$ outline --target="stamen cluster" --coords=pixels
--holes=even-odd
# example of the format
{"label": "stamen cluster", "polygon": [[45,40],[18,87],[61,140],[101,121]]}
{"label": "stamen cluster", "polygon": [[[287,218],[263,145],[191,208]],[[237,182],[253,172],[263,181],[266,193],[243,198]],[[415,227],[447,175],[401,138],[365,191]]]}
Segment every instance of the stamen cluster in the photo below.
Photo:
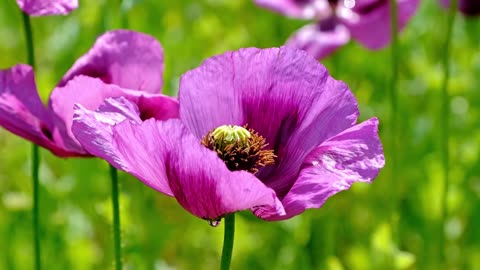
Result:
{"label": "stamen cluster", "polygon": [[228,126],[224,125],[209,132],[201,141],[202,145],[216,152],[220,158],[224,161],[230,171],[241,170],[249,171],[254,174],[258,172],[260,167],[275,164],[275,158],[274,151],[270,149],[265,149],[268,145],[265,139],[252,129],[247,130],[247,126],[242,127],[236,126]]}

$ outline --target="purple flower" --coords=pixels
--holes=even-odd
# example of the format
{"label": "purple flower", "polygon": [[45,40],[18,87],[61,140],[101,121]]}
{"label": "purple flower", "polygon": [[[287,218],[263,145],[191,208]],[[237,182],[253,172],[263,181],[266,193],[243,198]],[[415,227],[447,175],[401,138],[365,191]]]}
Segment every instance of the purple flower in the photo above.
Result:
{"label": "purple flower", "polygon": [[181,79],[179,92],[180,118],[165,121],[149,120],[141,122],[134,104],[124,107],[121,118],[131,119],[114,125],[108,117],[114,111],[121,112],[111,104],[119,104],[118,99],[108,99],[106,105],[94,112],[78,105],[75,114],[72,129],[76,137],[89,152],[106,160],[119,169],[129,172],[154,189],[169,196],[174,196],[183,207],[197,217],[212,221],[218,220],[229,213],[249,209],[260,218],[270,221],[288,219],[301,213],[308,208],[319,208],[330,196],[347,189],[355,182],[371,182],[384,165],[382,145],[378,137],[378,121],[375,117],[357,125],[358,112],[357,103],[352,93],[344,83],[333,79],[324,67],[305,52],[287,47],[268,49],[249,48],[227,53],[208,59],[199,67],[184,74]]}
{"label": "purple flower", "polygon": [[[293,46],[308,52],[318,59],[324,58],[332,53],[340,47],[348,43],[351,37],[369,49],[375,50],[380,49],[387,45],[390,41],[391,37],[389,0],[286,0],[254,0],[259,5],[290,17],[313,20],[313,24],[306,25],[295,33],[287,40],[286,45]],[[419,4],[419,0],[397,0],[398,4],[398,15],[399,31],[404,28],[406,24],[414,14]]]}
{"label": "purple flower", "polygon": [[[465,15],[468,16],[479,16],[480,14],[480,1],[476,0],[459,0],[458,5],[459,10]],[[447,9],[450,5],[450,0],[440,0],[441,4]]]}
{"label": "purple flower", "polygon": [[78,7],[78,0],[16,0],[21,10],[31,16],[39,16],[60,15],[65,15],[69,13]]}
{"label": "purple flower", "polygon": [[[106,98],[122,96],[138,105],[143,120],[152,117],[159,119],[167,119],[173,117],[178,117],[178,101],[161,94],[163,65],[163,53],[160,44],[153,38],[147,35],[131,31],[117,30],[105,34],[99,37],[91,50],[78,60],[52,92],[46,109],[37,92],[33,71],[30,66],[20,64],[6,70],[0,70],[0,125],[14,133],[43,147],[48,149],[58,156],[64,157],[89,155],[74,137],[71,131],[74,104],[79,103],[90,109],[96,109]],[[138,88],[144,91],[129,90]]]}

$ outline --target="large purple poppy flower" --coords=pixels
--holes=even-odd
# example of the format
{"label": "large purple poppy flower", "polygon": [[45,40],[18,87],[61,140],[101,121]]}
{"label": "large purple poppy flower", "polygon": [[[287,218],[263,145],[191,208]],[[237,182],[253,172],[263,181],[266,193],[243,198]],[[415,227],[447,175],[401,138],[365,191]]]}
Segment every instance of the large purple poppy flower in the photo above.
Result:
{"label": "large purple poppy flower", "polygon": [[[468,16],[479,16],[480,14],[480,1],[476,0],[459,0],[458,5],[459,10],[465,15]],[[450,0],[440,0],[441,4],[445,7],[448,8],[450,5]]]}
{"label": "large purple poppy flower", "polygon": [[[96,112],[77,106],[72,127],[74,135],[89,152],[106,160],[116,167],[132,174],[149,186],[164,194],[175,197],[183,207],[197,217],[209,220],[218,220],[230,213],[250,208],[259,218],[271,221],[291,218],[309,208],[320,208],[326,199],[340,191],[347,189],[355,182],[371,182],[384,165],[383,151],[378,135],[378,121],[375,117],[357,125],[358,112],[357,103],[352,93],[344,83],[333,79],[322,65],[303,51],[287,47],[268,49],[249,48],[227,53],[208,59],[199,67],[184,74],[181,79],[179,93],[180,119],[158,121],[151,119],[141,123],[138,117],[138,111],[134,105],[123,100],[111,99]],[[120,118],[131,119],[114,125],[108,116],[115,112],[123,114]],[[115,104],[130,104],[121,110]]]}
{"label": "large purple poppy flower", "polygon": [[[315,58],[320,59],[329,55],[342,46],[348,43],[351,37],[359,42],[366,47],[373,50],[379,49],[387,45],[390,41],[391,37],[389,0],[278,0],[254,0],[258,5],[268,8],[280,13],[291,17],[314,20],[313,24],[306,25],[291,36],[286,43],[287,45],[302,49],[312,54]],[[419,4],[419,0],[397,0],[398,4],[398,18],[399,30],[402,30],[415,12]]]}
{"label": "large purple poppy flower", "polygon": [[[71,132],[71,126],[73,114],[73,105],[77,102],[90,109],[95,109],[108,97],[123,96],[137,104],[141,111],[143,119],[154,117],[158,119],[166,119],[178,116],[178,101],[161,94],[163,65],[163,53],[160,45],[153,37],[131,31],[117,30],[105,34],[99,37],[91,50],[78,60],[52,92],[48,104],[48,109],[44,106],[37,92],[32,67],[23,64],[17,65],[9,69],[0,71],[0,125],[14,133],[50,150],[56,155],[64,157],[89,155],[73,136]],[[140,89],[145,91],[129,90],[131,89]]]}
{"label": "large purple poppy flower", "polygon": [[39,16],[60,15],[65,15],[69,13],[78,7],[78,0],[16,0],[18,4],[22,11],[32,16]]}

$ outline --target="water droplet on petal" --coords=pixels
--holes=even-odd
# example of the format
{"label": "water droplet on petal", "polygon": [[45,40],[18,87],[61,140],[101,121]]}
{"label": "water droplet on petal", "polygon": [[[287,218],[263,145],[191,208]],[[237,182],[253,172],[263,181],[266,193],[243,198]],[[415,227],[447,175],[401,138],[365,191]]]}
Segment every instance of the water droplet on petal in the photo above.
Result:
{"label": "water droplet on petal", "polygon": [[355,0],[344,0],[344,5],[345,7],[350,9],[354,7],[355,5]]}
{"label": "water droplet on petal", "polygon": [[219,226],[220,222],[220,220],[208,220],[208,224],[213,227],[215,227]]}

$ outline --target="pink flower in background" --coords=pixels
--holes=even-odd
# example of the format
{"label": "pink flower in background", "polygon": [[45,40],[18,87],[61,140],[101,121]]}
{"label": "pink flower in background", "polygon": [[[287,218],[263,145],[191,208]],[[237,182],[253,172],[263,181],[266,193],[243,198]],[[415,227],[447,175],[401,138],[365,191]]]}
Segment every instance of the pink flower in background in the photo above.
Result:
{"label": "pink flower in background", "polygon": [[64,157],[73,156],[89,156],[88,152],[80,145],[71,132],[74,103],[79,103],[87,108],[95,109],[101,105],[105,98],[122,96],[135,103],[140,109],[141,118],[146,119],[153,117],[160,119],[166,119],[178,116],[178,102],[174,99],[161,94],[163,69],[163,51],[160,45],[153,37],[132,31],[116,30],[105,34],[99,37],[90,51],[78,60],[52,92],[49,99],[48,108],[44,106],[38,94],[34,78],[33,70],[30,66],[21,64],[0,72],[0,125],[12,132],[43,147],[48,149],[56,155]]}
{"label": "pink flower in background", "polygon": [[[283,47],[270,49],[249,48],[227,53],[207,59],[200,67],[187,72],[181,78],[179,90],[180,118],[162,121],[152,119],[142,122],[135,104],[124,99],[110,98],[96,112],[77,104],[72,130],[79,142],[91,153],[106,160],[114,166],[135,176],[147,185],[164,194],[175,197],[184,208],[197,217],[216,222],[229,213],[249,209],[260,218],[271,221],[291,218],[310,208],[319,208],[330,196],[347,189],[355,182],[372,182],[384,164],[383,150],[378,135],[378,121],[375,117],[357,125],[359,114],[355,97],[345,84],[332,78],[324,67],[308,54],[295,48]],[[118,124],[112,123],[111,118],[130,119]]]}
{"label": "pink flower in background", "polygon": [[31,16],[39,16],[60,15],[65,15],[69,13],[78,7],[78,0],[16,0],[21,10]]}
{"label": "pink flower in background", "polygon": [[[480,14],[480,1],[478,0],[458,0],[458,7],[461,12],[465,15],[468,16],[479,16]],[[440,0],[442,5],[447,8],[450,6],[450,0]]]}
{"label": "pink flower in background", "polygon": [[[333,53],[335,50],[349,42],[351,37],[367,48],[374,50],[382,48],[389,44],[391,37],[389,0],[285,0],[254,0],[259,5],[290,17],[313,20],[313,23],[307,25],[300,29],[287,40],[286,45],[292,46],[306,51],[313,55],[316,59],[321,59]],[[402,30],[418,8],[419,0],[397,0],[398,4],[398,17],[399,31]]]}

